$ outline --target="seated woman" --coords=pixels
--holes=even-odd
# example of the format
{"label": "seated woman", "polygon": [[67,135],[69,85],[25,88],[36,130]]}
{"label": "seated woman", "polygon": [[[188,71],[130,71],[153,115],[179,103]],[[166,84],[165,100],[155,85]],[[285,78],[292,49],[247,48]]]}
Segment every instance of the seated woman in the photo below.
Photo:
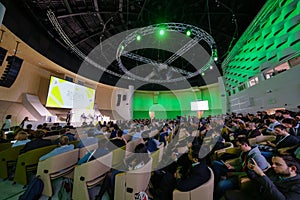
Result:
{"label": "seated woman", "polygon": [[24,131],[20,131],[20,133],[19,131],[15,137],[16,141],[12,146],[12,147],[16,147],[19,146],[24,145],[32,140],[28,139],[28,136],[26,132]]}
{"label": "seated woman", "polygon": [[[134,151],[134,155],[128,159],[124,162],[124,166],[120,169],[122,170],[113,170],[111,173],[107,174],[101,186],[100,193],[96,196],[96,200],[101,200],[103,195],[107,191],[110,197],[110,199],[113,199],[115,179],[116,174],[121,173],[124,171],[132,170],[136,170],[142,168],[150,159],[147,149],[147,147],[142,143],[141,143],[136,146]],[[119,188],[122,189],[124,188]]]}

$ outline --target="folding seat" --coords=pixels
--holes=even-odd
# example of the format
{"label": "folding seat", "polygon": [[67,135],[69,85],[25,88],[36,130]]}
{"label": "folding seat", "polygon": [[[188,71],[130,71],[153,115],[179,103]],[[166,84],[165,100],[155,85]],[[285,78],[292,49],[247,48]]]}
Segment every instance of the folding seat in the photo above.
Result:
{"label": "folding seat", "polygon": [[77,164],[78,160],[79,149],[75,149],[71,151],[70,151],[54,156],[42,161],[39,161],[37,169],[37,176],[41,176],[40,177],[44,183],[44,189],[42,194],[46,196],[51,197],[53,194],[52,186],[51,184],[51,180],[61,177],[72,177],[72,173],[74,169],[74,168]]}
{"label": "folding seat", "polygon": [[211,176],[210,178],[207,182],[200,186],[190,191],[186,192],[182,192],[176,189],[173,192],[173,200],[199,200],[197,199],[206,200],[211,200],[213,199],[214,183],[214,176],[213,171],[209,168],[211,172]]}
{"label": "folding seat", "polygon": [[88,200],[89,196],[88,189],[93,187],[99,184],[104,178],[106,174],[110,171],[112,164],[113,153],[112,152],[110,153],[105,155],[94,160],[75,167],[74,174],[74,182],[73,186],[72,199],[75,200]]}

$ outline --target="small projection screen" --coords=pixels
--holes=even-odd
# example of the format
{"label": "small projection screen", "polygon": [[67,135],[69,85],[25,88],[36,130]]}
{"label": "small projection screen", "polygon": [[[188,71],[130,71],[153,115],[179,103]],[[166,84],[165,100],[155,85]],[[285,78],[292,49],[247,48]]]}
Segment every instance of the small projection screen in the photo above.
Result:
{"label": "small projection screen", "polygon": [[199,101],[195,101],[191,102],[191,111],[198,111],[209,110],[208,101],[209,100],[197,100]]}
{"label": "small projection screen", "polygon": [[94,105],[95,94],[95,90],[91,88],[80,85],[52,76],[51,75],[46,103],[46,107],[65,108],[73,108],[90,109],[88,110],[93,109]]}

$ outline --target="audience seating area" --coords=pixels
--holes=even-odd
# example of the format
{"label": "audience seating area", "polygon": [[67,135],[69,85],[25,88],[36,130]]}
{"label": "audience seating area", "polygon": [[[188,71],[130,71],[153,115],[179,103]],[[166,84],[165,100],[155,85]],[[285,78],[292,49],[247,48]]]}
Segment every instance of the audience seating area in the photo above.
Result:
{"label": "audience seating area", "polygon": [[[13,147],[10,142],[0,144],[0,178],[4,180],[8,179],[13,180],[14,183],[26,186],[32,177],[28,176],[31,173],[38,175],[44,182],[43,196],[51,197],[57,192],[53,186],[53,180],[60,178],[68,178],[73,179],[72,199],[91,199],[95,198],[95,194],[91,194],[91,190],[102,184],[105,177],[113,169],[118,169],[126,163],[126,159],[130,159],[134,154],[135,148],[140,144],[144,144],[148,148],[148,141],[136,136],[142,132],[148,130],[148,137],[154,140],[158,149],[150,154],[150,161],[146,163],[139,169],[126,171],[116,174],[115,178],[114,193],[114,199],[119,200],[132,200],[139,192],[145,192],[152,198],[151,188],[156,184],[150,181],[156,171],[166,170],[164,163],[170,164],[176,160],[182,155],[191,155],[192,149],[199,144],[210,151],[203,154],[204,159],[211,172],[211,176],[208,182],[188,192],[182,192],[176,189],[173,192],[173,200],[181,200],[206,199],[208,200],[213,199],[214,185],[214,174],[210,167],[214,160],[224,160],[228,165],[238,161],[242,151],[235,143],[236,139],[242,137],[246,138],[249,143],[252,147],[259,145],[268,145],[271,141],[276,145],[282,138],[275,133],[272,135],[266,132],[264,128],[258,129],[262,133],[255,137],[248,137],[246,132],[251,132],[247,129],[243,130],[233,122],[244,123],[246,128],[249,121],[246,117],[227,116],[224,121],[218,122],[218,124],[210,118],[210,125],[202,125],[209,128],[198,127],[198,124],[190,123],[188,135],[178,136],[180,128],[175,120],[171,120],[167,123],[157,122],[158,128],[154,129],[150,126],[144,125],[150,122],[137,120],[133,122],[127,122],[127,132],[120,138],[125,141],[125,145],[121,147],[111,146],[110,137],[115,130],[112,125],[105,125],[93,127],[79,127],[69,131],[76,139],[68,143],[75,145],[75,149],[70,151],[59,154],[42,161],[39,160],[40,157],[50,152],[58,146],[57,141],[64,135],[66,131],[46,131],[44,139],[48,139],[52,141],[52,145],[31,150],[20,155],[20,150],[24,148],[24,145]],[[243,192],[258,186],[244,172],[233,173],[239,177],[239,187]],[[293,155],[300,143],[299,142],[276,149],[277,152],[287,155]],[[105,150],[108,152],[99,157],[90,156],[89,160],[79,166],[77,162],[88,154],[98,150]],[[94,137],[98,142],[90,144],[81,148],[76,147],[79,142]],[[168,134],[162,134],[165,126],[168,127]],[[256,127],[262,127],[260,123],[266,123],[266,121],[258,121]],[[134,128],[128,128],[134,126],[141,128],[140,133]],[[224,122],[227,126],[226,130],[219,128],[222,127]],[[291,133],[294,137],[298,138],[297,133]],[[35,132],[32,130],[29,135]],[[229,123],[227,118],[230,118]],[[164,138],[159,136],[164,135]]]}

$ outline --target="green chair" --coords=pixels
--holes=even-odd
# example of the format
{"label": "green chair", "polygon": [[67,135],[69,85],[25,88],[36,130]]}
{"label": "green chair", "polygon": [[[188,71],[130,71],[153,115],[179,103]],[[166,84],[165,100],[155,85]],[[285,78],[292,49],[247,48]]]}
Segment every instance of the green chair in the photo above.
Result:
{"label": "green chair", "polygon": [[16,162],[20,151],[23,147],[24,149],[24,145],[23,145],[12,148],[13,147],[11,147],[7,149],[0,152],[0,178],[4,178],[2,179],[8,178],[8,168],[13,166]]}
{"label": "green chair", "polygon": [[9,142],[5,143],[1,143],[0,146],[0,151],[6,150],[11,147],[11,143]]}
{"label": "green chair", "polygon": [[50,145],[52,146],[48,146],[40,148],[35,149],[27,152],[18,156],[18,157],[15,174],[14,177],[14,182],[17,183],[24,185],[28,185],[28,181],[27,172],[32,172],[37,170],[37,167],[39,160],[40,157],[48,153],[58,146],[54,145]]}
{"label": "green chair", "polygon": [[123,160],[125,157],[126,146],[124,146],[119,148],[118,148],[112,151],[113,154],[112,159],[112,168],[116,168],[122,164]]}

